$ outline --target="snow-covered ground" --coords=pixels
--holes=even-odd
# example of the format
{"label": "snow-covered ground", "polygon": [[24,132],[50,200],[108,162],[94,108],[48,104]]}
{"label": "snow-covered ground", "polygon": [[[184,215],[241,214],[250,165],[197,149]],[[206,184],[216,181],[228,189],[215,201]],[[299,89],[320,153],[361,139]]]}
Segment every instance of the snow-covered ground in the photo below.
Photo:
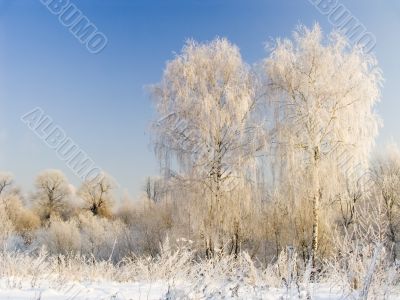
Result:
{"label": "snow-covered ground", "polygon": [[[60,284],[60,286],[56,288],[45,282],[40,283],[38,287],[32,288],[30,282],[20,282],[18,287],[11,288],[7,287],[10,279],[2,279],[0,282],[0,299],[16,299],[49,300],[72,299],[88,299],[92,300],[104,299],[137,300],[144,299],[148,300],[165,299],[210,299],[210,298],[190,290],[190,286],[183,283],[177,283],[172,286],[165,281],[120,283],[107,281],[91,282],[72,282]],[[211,299],[264,299],[268,300],[279,299],[298,299],[298,295],[294,289],[291,294],[283,289],[267,288],[268,287],[250,289],[245,287],[233,289],[226,284],[226,289],[218,291]],[[313,299],[319,300],[338,299],[345,298],[338,291],[334,292],[327,286],[323,286],[312,292]]]}
{"label": "snow-covered ground", "polygon": [[[165,282],[143,283],[139,282],[133,283],[99,282],[94,283],[76,282],[72,282],[66,283],[61,286],[56,288],[52,287],[48,284],[44,283],[39,287],[32,288],[28,282],[22,286],[13,288],[0,288],[0,299],[36,299],[49,300],[58,299],[116,299],[162,299],[167,292],[168,287]],[[2,283],[5,285],[3,279]]]}

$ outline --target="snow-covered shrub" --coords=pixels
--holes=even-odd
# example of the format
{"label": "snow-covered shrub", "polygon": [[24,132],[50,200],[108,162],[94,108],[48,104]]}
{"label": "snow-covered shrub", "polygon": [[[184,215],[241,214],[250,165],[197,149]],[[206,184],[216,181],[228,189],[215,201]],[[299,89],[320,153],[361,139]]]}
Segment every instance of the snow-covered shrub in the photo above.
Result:
{"label": "snow-covered shrub", "polygon": [[40,220],[38,216],[32,211],[23,205],[21,200],[18,194],[12,194],[7,196],[6,196],[4,200],[5,206],[6,211],[15,229],[15,231],[21,234],[26,235],[31,234],[29,233],[36,229],[40,226]]}
{"label": "snow-covered shrub", "polygon": [[358,212],[357,223],[353,225],[351,232],[346,230],[344,236],[337,234],[335,238],[335,255],[326,260],[326,267],[329,278],[342,287],[344,292],[348,295],[352,295],[360,299],[386,299],[390,293],[390,290],[393,286],[394,282],[400,278],[395,265],[391,259],[391,249],[386,247],[387,231],[388,224],[385,215],[385,208],[378,200],[373,203],[366,203]]}
{"label": "snow-covered shrub", "polygon": [[77,221],[75,220],[64,221],[60,219],[55,217],[50,219],[49,226],[42,228],[37,231],[35,240],[32,247],[40,248],[45,245],[50,253],[55,255],[59,254],[63,254],[75,252],[79,252],[81,248],[81,238],[79,230],[77,225]]}
{"label": "snow-covered shrub", "polygon": [[125,241],[127,232],[126,225],[119,220],[110,220],[106,218],[95,216],[90,212],[79,214],[79,226],[81,237],[81,253],[87,256],[92,256],[99,260],[107,260],[111,259],[116,262],[120,260],[125,256],[129,255],[130,249],[127,249]]}
{"label": "snow-covered shrub", "polygon": [[174,225],[174,220],[172,216],[172,206],[164,202],[156,204],[147,198],[141,198],[140,201],[133,202],[131,201],[125,201],[117,211],[116,216],[122,220],[127,226],[128,230],[125,235],[125,239],[127,246],[136,254],[150,255],[154,257],[159,254],[160,248],[160,243],[162,243],[171,230]]}

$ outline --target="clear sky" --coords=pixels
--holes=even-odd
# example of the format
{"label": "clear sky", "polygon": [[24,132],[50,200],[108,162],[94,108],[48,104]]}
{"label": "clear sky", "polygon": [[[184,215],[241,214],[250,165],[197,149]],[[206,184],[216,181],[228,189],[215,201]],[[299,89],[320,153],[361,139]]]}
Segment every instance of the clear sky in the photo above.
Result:
{"label": "clear sky", "polygon": [[[38,106],[43,108],[93,160],[116,179],[121,187],[134,196],[138,195],[145,176],[157,174],[158,166],[152,151],[148,129],[154,113],[144,86],[159,81],[166,61],[172,58],[174,52],[179,52],[185,40],[191,38],[201,41],[210,40],[217,36],[223,36],[239,46],[245,61],[255,63],[266,56],[265,42],[272,38],[290,36],[294,28],[301,23],[309,26],[318,21],[326,33],[334,29],[325,17],[307,0],[139,0],[71,0],[109,39],[105,49],[97,54],[90,54],[39,0],[0,0],[0,170],[12,172],[21,186],[29,191],[36,174],[41,170],[49,168],[62,169],[74,185],[80,182],[69,170],[64,162],[21,122],[20,116]],[[385,82],[382,101],[377,109],[385,123],[378,140],[378,146],[392,140],[400,142],[400,98],[400,2],[396,0],[341,0],[343,4],[375,35],[377,41],[375,52],[384,72]]]}

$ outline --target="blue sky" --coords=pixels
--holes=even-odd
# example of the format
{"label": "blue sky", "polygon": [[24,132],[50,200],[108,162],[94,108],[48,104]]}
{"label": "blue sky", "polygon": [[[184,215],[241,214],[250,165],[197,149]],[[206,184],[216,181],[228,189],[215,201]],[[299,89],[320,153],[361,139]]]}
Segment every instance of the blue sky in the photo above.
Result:
{"label": "blue sky", "polygon": [[[93,160],[117,180],[122,190],[126,189],[133,197],[139,194],[145,176],[157,174],[158,166],[151,148],[148,128],[154,114],[151,103],[144,87],[159,80],[167,60],[172,58],[174,52],[179,52],[185,40],[191,38],[201,41],[210,40],[217,36],[224,36],[239,46],[245,61],[255,63],[266,56],[265,42],[272,38],[290,36],[295,26],[301,23],[309,26],[318,21],[326,33],[334,28],[323,15],[307,0],[276,1],[262,0],[140,0],[71,0],[107,37],[108,43],[105,49],[98,54],[90,54],[39,0],[0,0],[0,170],[13,172],[18,184],[29,191],[36,174],[43,169],[54,168],[63,170],[73,184],[79,184],[79,180],[49,148],[19,120],[22,115],[38,106],[44,109]],[[380,146],[391,140],[400,142],[399,94],[400,90],[400,2],[395,0],[375,1],[358,0],[348,1],[342,0],[343,4],[375,35],[377,41],[375,52],[385,77],[382,101],[377,109],[385,123],[377,142]]]}

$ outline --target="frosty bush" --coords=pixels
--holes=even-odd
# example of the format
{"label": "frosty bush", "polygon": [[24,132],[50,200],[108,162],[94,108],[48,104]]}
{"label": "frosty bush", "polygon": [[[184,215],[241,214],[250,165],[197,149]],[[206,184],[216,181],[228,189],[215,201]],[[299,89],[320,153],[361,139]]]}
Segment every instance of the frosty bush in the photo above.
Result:
{"label": "frosty bush", "polygon": [[399,275],[390,254],[391,248],[385,248],[387,237],[387,229],[388,225],[384,206],[379,202],[373,202],[373,208],[367,203],[357,211],[358,216],[357,223],[353,226],[351,230],[346,230],[344,236],[340,235],[336,235],[335,240],[335,255],[326,261],[327,269],[330,277],[335,278],[335,282],[340,283],[347,295],[356,295],[360,299],[387,299],[395,282],[399,280]]}
{"label": "frosty bush", "polygon": [[27,237],[27,235],[31,234],[34,230],[40,227],[40,220],[38,216],[31,210],[24,206],[18,194],[12,194],[5,197],[3,201],[4,201],[4,208],[10,219],[14,227],[15,231],[22,235]]}
{"label": "frosty bush", "polygon": [[105,218],[94,216],[90,213],[82,213],[79,217],[79,227],[81,234],[82,245],[81,249],[81,253],[87,256],[92,256],[100,260],[107,260],[111,259],[115,261],[121,260],[125,256],[129,255],[130,249],[126,248],[124,243],[125,241],[126,228],[125,224],[118,220],[109,220]]}
{"label": "frosty bush", "polygon": [[36,238],[33,245],[39,248],[42,246],[46,246],[46,249],[53,255],[57,254],[61,254],[74,253],[79,252],[81,248],[81,238],[77,223],[75,220],[64,221],[55,217],[51,218],[48,227],[39,229],[36,234]]}

